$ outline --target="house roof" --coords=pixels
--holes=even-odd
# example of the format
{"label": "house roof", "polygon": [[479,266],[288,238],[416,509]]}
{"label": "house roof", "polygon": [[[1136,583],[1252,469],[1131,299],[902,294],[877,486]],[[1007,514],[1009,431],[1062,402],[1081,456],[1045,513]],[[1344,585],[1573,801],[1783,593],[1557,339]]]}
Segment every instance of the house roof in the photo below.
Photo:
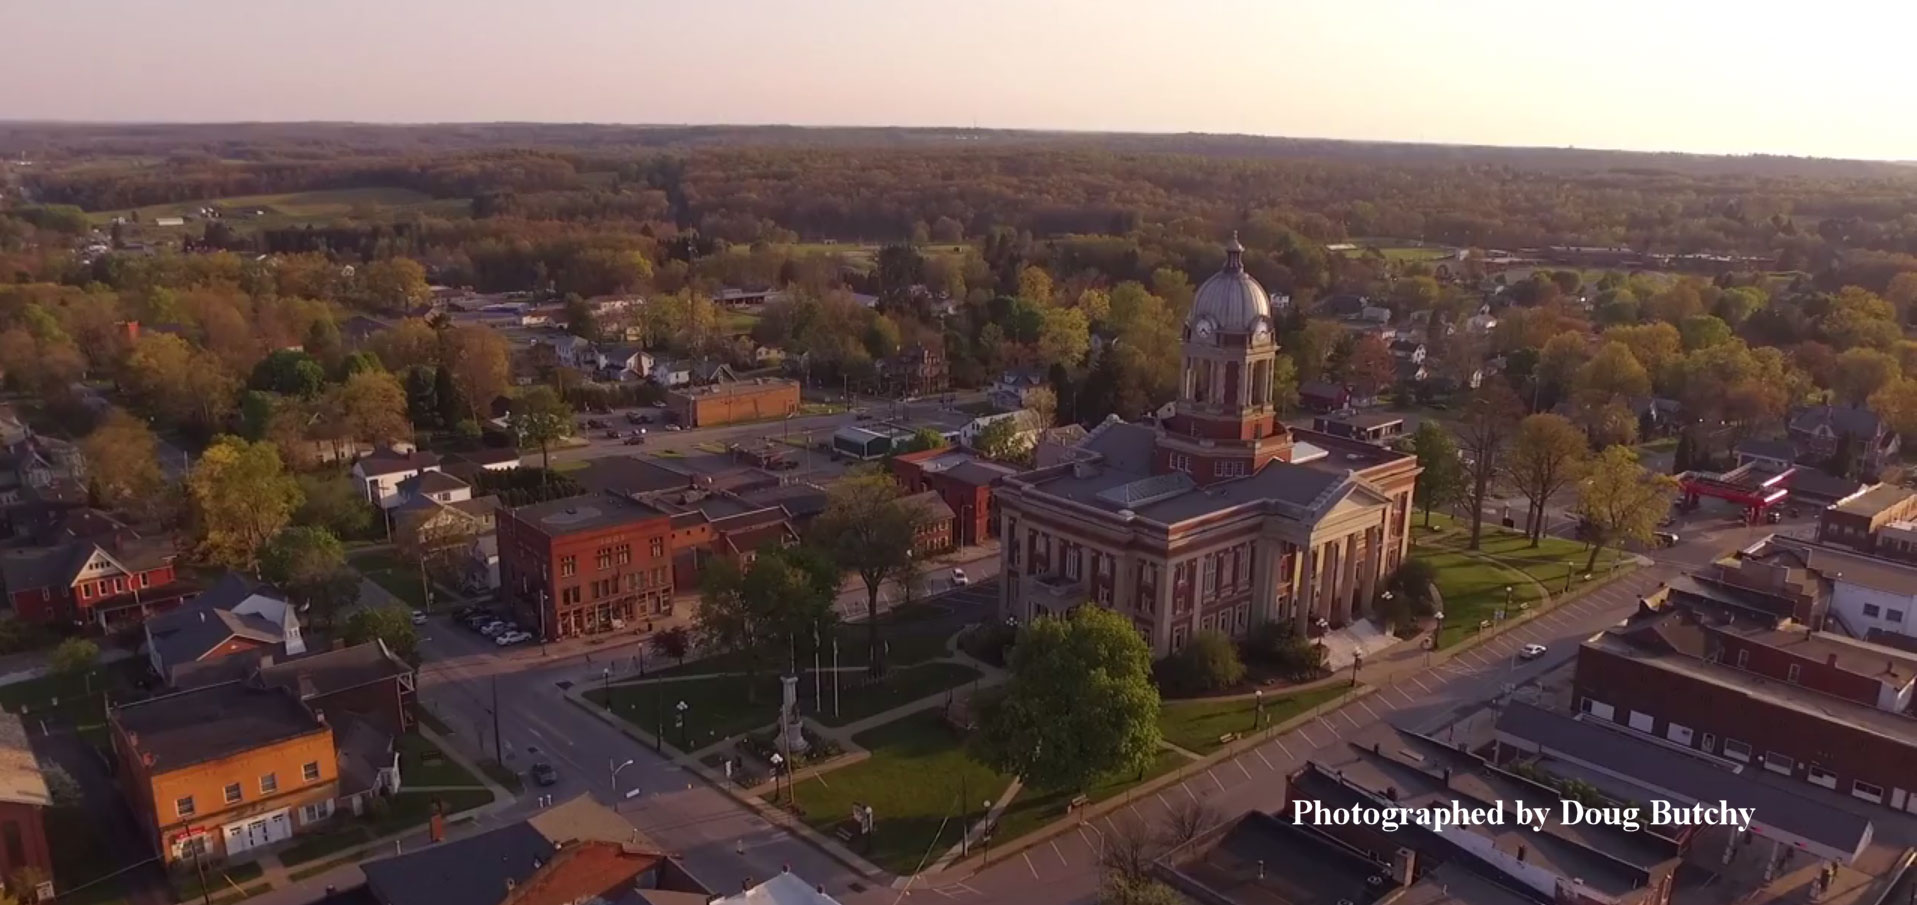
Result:
{"label": "house roof", "polygon": [[1300,385],[1298,391],[1301,396],[1329,399],[1342,399],[1346,394],[1344,387],[1334,383],[1319,381],[1309,381]]}
{"label": "house roof", "polygon": [[948,520],[955,517],[955,513],[936,491],[929,490],[900,498],[901,505],[918,511],[923,518],[930,520]]}
{"label": "house roof", "polygon": [[1832,507],[1836,510],[1847,514],[1872,517],[1917,495],[1917,491],[1895,484],[1878,484],[1840,500]]}
{"label": "house roof", "polygon": [[1750,439],[1740,442],[1735,448],[1736,454],[1789,462],[1794,461],[1798,455],[1796,444],[1788,439]]}
{"label": "house roof", "polygon": [[415,494],[445,492],[471,488],[470,484],[442,471],[427,471],[401,481],[398,486],[402,492]]}
{"label": "house roof", "polygon": [[77,539],[49,547],[29,548],[0,554],[0,574],[4,574],[9,593],[51,587],[69,588],[79,579],[81,571],[97,552],[103,553],[128,572],[135,573],[158,568],[171,560],[175,553],[169,540],[130,537],[122,539],[104,538],[99,540]]}
{"label": "house roof", "polygon": [[1500,741],[1617,775],[1690,803],[1726,801],[1737,807],[1753,807],[1757,822],[1855,856],[1870,839],[1872,821],[1856,813],[1775,787],[1760,778],[1741,776],[1742,768],[1731,769],[1710,759],[1635,734],[1623,728],[1552,712],[1524,702],[1511,701],[1498,717],[1495,727]]}
{"label": "house roof", "polygon": [[1866,409],[1824,405],[1806,407],[1793,414],[1789,423],[1790,429],[1794,431],[1815,432],[1821,427],[1829,427],[1833,433],[1846,434],[1868,440],[1877,437],[1881,422],[1875,414]]}
{"label": "house roof", "polygon": [[292,689],[303,699],[328,695],[409,674],[413,669],[388,650],[382,641],[376,639],[356,645],[314,653],[262,666],[259,676],[262,685]]}
{"label": "house roof", "polygon": [[665,859],[661,854],[622,844],[599,841],[586,841],[560,849],[524,883],[507,892],[500,905],[572,905],[583,902],[620,903],[636,877],[654,868]]}
{"label": "house roof", "polygon": [[693,475],[653,460],[630,456],[608,456],[591,460],[587,467],[572,474],[574,480],[587,489],[601,492],[631,494],[651,493],[692,487]]}
{"label": "house roof", "polygon": [[820,891],[796,875],[786,872],[775,875],[766,881],[737,894],[717,899],[711,905],[840,905],[836,900]]}
{"label": "house roof", "polygon": [[1343,424],[1362,429],[1368,429],[1387,426],[1393,424],[1402,424],[1403,420],[1402,416],[1375,412],[1362,412],[1350,410],[1319,416],[1324,421]]}
{"label": "house roof", "polygon": [[458,453],[448,458],[458,458],[477,465],[494,465],[510,461],[517,462],[522,458],[520,451],[515,448],[484,448]]}
{"label": "house roof", "polygon": [[417,471],[439,465],[441,460],[437,454],[427,451],[417,451],[410,453],[402,453],[382,446],[357,461],[354,466],[363,474],[370,477],[410,471]]}
{"label": "house roof", "polygon": [[0,712],[0,801],[41,806],[49,806],[52,802],[42,769],[29,743],[29,737],[21,718],[16,714]]}
{"label": "house roof", "polygon": [[1750,549],[1754,557],[1761,559],[1776,553],[1789,554],[1825,578],[1905,597],[1917,597],[1917,567],[1824,544],[1783,535],[1772,535]]}
{"label": "house roof", "polygon": [[282,688],[261,689],[235,680],[118,706],[111,711],[110,718],[129,734],[134,748],[148,759],[155,773],[172,771],[273,745],[295,738],[328,730],[307,707]]}
{"label": "house roof", "polygon": [[536,503],[507,510],[516,521],[552,537],[650,520],[667,518],[665,512],[623,496],[607,493],[589,493]]}
{"label": "house roof", "polygon": [[277,590],[265,585],[257,585],[235,573],[228,573],[207,590],[179,608],[150,618],[146,624],[151,647],[166,668],[200,660],[231,639],[240,638],[275,646],[284,642],[283,627],[257,615],[236,613],[233,608],[256,593],[284,600]]}

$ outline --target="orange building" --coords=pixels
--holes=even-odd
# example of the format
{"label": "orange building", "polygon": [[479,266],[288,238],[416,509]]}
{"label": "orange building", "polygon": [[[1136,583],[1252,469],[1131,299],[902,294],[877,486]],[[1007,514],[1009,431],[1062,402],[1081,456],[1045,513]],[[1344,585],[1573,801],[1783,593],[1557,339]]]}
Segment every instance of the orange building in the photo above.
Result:
{"label": "orange building", "polygon": [[291,690],[235,681],[162,696],[112,709],[109,722],[124,794],[165,862],[223,859],[254,853],[328,820],[343,797],[349,807],[357,807],[362,796],[397,780],[391,737],[342,714],[339,744],[325,714],[304,704]]}
{"label": "orange building", "polygon": [[681,424],[687,427],[704,427],[787,416],[796,413],[800,406],[800,388],[796,381],[773,378],[758,378],[751,380],[677,389],[666,394],[666,405]]}

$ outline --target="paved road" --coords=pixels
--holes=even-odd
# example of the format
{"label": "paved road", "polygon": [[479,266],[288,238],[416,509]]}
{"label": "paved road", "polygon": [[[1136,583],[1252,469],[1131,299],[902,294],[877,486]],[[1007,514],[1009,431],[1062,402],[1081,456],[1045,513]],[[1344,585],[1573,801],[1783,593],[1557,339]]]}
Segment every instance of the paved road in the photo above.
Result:
{"label": "paved road", "polygon": [[[501,651],[464,629],[435,618],[426,631],[422,697],[469,747],[494,746],[491,710],[497,688],[505,761],[519,771],[541,759],[557,765],[562,778],[557,788],[530,791],[515,814],[533,809],[533,792],[548,791],[563,799],[584,791],[619,808],[635,825],[684,854],[692,870],[722,890],[747,877],[762,878],[787,866],[852,905],[897,905],[899,890],[873,886],[811,846],[771,827],[749,810],[563,700],[562,685],[602,681],[604,670],[630,671],[639,649],[630,647],[556,663],[541,660],[535,646]],[[1659,552],[1656,564],[1436,668],[1412,670],[1397,682],[1385,677],[1389,664],[1368,668],[1363,678],[1382,690],[1367,697],[1037,847],[995,862],[977,874],[931,877],[915,884],[915,895],[922,899],[1040,905],[1090,901],[1096,879],[1095,860],[1102,836],[1129,822],[1156,823],[1182,799],[1202,802],[1220,816],[1279,806],[1285,776],[1315,753],[1380,721],[1435,732],[1480,709],[1510,686],[1525,684],[1571,661],[1579,641],[1630,613],[1640,594],[1665,578],[1763,535],[1762,528],[1690,532],[1681,546]],[[993,586],[980,583],[948,599],[989,613]],[[1545,644],[1550,652],[1535,661],[1517,661],[1515,651],[1529,643]],[[610,769],[629,760],[615,780]]]}

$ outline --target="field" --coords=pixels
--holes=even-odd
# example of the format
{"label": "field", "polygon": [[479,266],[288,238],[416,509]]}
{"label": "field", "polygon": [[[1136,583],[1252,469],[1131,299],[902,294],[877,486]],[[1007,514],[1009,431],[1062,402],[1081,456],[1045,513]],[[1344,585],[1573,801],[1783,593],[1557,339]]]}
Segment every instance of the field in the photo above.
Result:
{"label": "field", "polygon": [[[212,207],[225,213],[229,223],[236,227],[252,224],[277,225],[287,222],[323,221],[350,216],[357,212],[388,211],[395,208],[434,209],[441,213],[465,212],[469,203],[463,199],[434,199],[423,193],[403,188],[351,188],[289,193],[229,197],[149,206],[136,209],[140,221],[148,225],[154,217],[189,215],[204,207]],[[92,212],[89,216],[97,223],[106,223],[116,216],[128,216],[128,210]],[[241,216],[241,211],[262,210],[259,217]]]}
{"label": "field", "polygon": [[[1214,700],[1168,701],[1162,703],[1158,724],[1165,741],[1197,754],[1208,754],[1224,745],[1219,739],[1227,733],[1245,734],[1259,726],[1256,699],[1231,698]],[[1265,695],[1263,726],[1279,724],[1350,691],[1346,684],[1335,685],[1287,694]]]}
{"label": "field", "polygon": [[[842,255],[849,267],[868,272],[876,265],[876,256],[881,246],[877,244],[851,243],[802,242],[782,245],[781,249],[795,256],[815,254]],[[962,255],[969,246],[961,244],[930,244],[918,246],[921,253],[925,257]],[[748,246],[736,246],[744,250]]]}

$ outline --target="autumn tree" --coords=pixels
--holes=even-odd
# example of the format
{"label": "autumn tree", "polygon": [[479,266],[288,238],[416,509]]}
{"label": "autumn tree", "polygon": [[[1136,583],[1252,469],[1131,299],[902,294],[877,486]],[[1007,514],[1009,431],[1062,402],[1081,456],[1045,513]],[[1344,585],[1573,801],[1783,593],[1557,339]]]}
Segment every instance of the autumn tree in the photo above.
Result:
{"label": "autumn tree", "polygon": [[826,509],[819,517],[813,528],[823,548],[830,551],[839,565],[858,574],[865,586],[870,673],[875,676],[883,675],[884,665],[878,613],[879,593],[883,586],[908,574],[913,567],[914,541],[925,514],[904,501],[898,485],[885,473],[869,472],[846,477],[830,486]]}
{"label": "autumn tree", "polygon": [[326,371],[315,357],[301,349],[279,349],[269,354],[254,367],[249,383],[253,389],[310,399],[318,394],[326,380]]}
{"label": "autumn tree", "polygon": [[550,446],[572,432],[573,413],[549,386],[540,385],[525,389],[514,399],[509,417],[510,426],[523,443],[529,443],[538,447],[542,455],[542,469],[550,473]]}
{"label": "autumn tree", "polygon": [[1270,370],[1271,381],[1269,398],[1273,407],[1281,416],[1289,414],[1299,403],[1299,379],[1296,365],[1288,354],[1279,354],[1273,358]]}
{"label": "autumn tree", "polygon": [[1505,473],[1512,486],[1529,501],[1526,528],[1534,548],[1540,545],[1545,525],[1545,511],[1552,497],[1576,479],[1581,464],[1588,452],[1585,436],[1567,419],[1556,414],[1541,413],[1528,416],[1520,423],[1505,466]]}
{"label": "autumn tree", "polygon": [[482,325],[462,325],[445,332],[445,347],[442,357],[459,398],[465,401],[471,420],[482,424],[493,401],[506,393],[511,381],[509,350],[505,339],[496,331]]}
{"label": "autumn tree", "polygon": [[411,258],[399,257],[388,257],[366,264],[358,271],[360,298],[365,305],[373,310],[395,312],[402,311],[424,302],[430,295],[423,266]]}
{"label": "autumn tree", "polygon": [[120,511],[144,511],[164,493],[166,482],[159,461],[159,439],[144,421],[116,408],[80,444],[93,491],[103,506]]}
{"label": "autumn tree", "polygon": [[1907,438],[1917,438],[1917,378],[1902,377],[1879,388],[1869,397],[1869,408],[1880,417],[1891,430]]}
{"label": "autumn tree", "polygon": [[409,318],[373,335],[369,347],[388,369],[397,373],[412,367],[434,367],[440,361],[441,341],[438,331],[424,321],[416,318]]}
{"label": "autumn tree", "polygon": [[234,436],[220,436],[205,450],[186,479],[189,504],[202,553],[208,560],[232,569],[255,569],[259,549],[291,520],[292,514],[302,501],[298,481],[284,472],[279,455],[270,443],[250,442]]}
{"label": "autumn tree", "polygon": [[378,446],[388,445],[412,436],[405,390],[391,373],[382,369],[356,372],[330,393],[325,407],[333,416],[346,436]]}
{"label": "autumn tree", "polygon": [[123,383],[144,410],[170,423],[192,425],[202,429],[212,429],[232,410],[238,383],[217,357],[177,336],[164,333],[143,334],[124,363]]}
{"label": "autumn tree", "polygon": [[323,527],[294,525],[282,529],[260,549],[260,575],[282,589],[309,614],[308,618],[316,624],[330,626],[341,611],[358,598],[360,576],[346,567],[344,548],[337,537]]}
{"label": "autumn tree", "polygon": [[1339,377],[1353,386],[1356,393],[1361,396],[1374,396],[1394,382],[1396,375],[1396,363],[1383,339],[1374,334],[1366,333],[1357,338],[1343,364]]}
{"label": "autumn tree", "polygon": [[1871,348],[1851,348],[1838,355],[1832,388],[1839,402],[1851,406],[1862,405],[1879,390],[1897,381],[1902,376],[1900,362],[1889,353]]}
{"label": "autumn tree", "polygon": [[1412,438],[1412,446],[1421,470],[1416,479],[1415,497],[1423,506],[1426,528],[1430,527],[1431,514],[1434,508],[1446,506],[1458,500],[1465,486],[1465,470],[1456,444],[1449,433],[1437,421],[1422,422]]}
{"label": "autumn tree", "polygon": [[1044,309],[1041,314],[1042,321],[1037,344],[1038,360],[1047,365],[1058,364],[1072,369],[1082,362],[1089,348],[1089,325],[1084,312],[1076,308],[1053,307]]}
{"label": "autumn tree", "polygon": [[1523,406],[1508,385],[1500,380],[1488,380],[1468,399],[1457,429],[1459,446],[1464,458],[1465,478],[1464,498],[1470,508],[1471,531],[1468,549],[1477,550],[1480,545],[1484,505],[1504,464],[1506,451],[1523,411]]}
{"label": "autumn tree", "polygon": [[1628,447],[1614,446],[1607,448],[1592,460],[1579,483],[1576,512],[1583,520],[1592,547],[1585,567],[1586,573],[1594,569],[1599,554],[1603,549],[1629,541],[1648,542],[1659,523],[1667,514],[1678,489],[1677,481],[1670,476],[1652,472],[1639,464],[1636,453]]}

